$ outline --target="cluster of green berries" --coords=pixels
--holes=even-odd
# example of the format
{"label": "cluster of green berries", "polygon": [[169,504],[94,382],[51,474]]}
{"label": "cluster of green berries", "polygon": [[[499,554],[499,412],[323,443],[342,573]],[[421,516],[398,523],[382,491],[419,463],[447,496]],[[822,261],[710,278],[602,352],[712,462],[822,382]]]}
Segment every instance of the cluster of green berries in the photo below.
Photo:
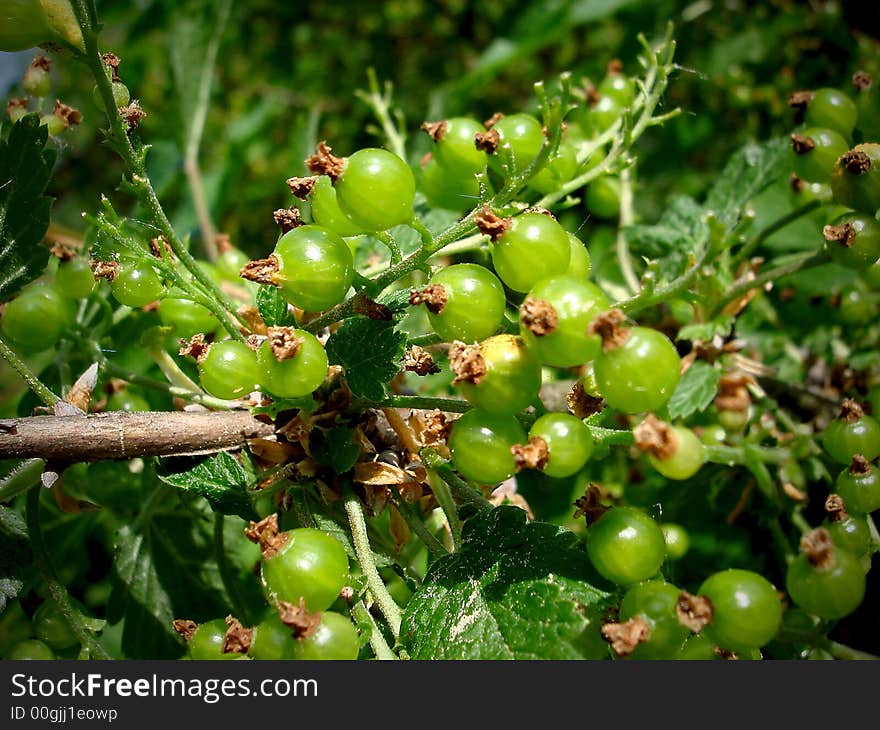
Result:
{"label": "cluster of green berries", "polygon": [[283,532],[278,531],[277,514],[257,523],[251,523],[246,535],[261,546],[260,577],[269,607],[264,618],[252,628],[246,628],[232,618],[212,620],[195,626],[188,622],[174,622],[187,641],[187,658],[197,660],[232,659],[281,660],[352,660],[357,658],[361,644],[357,629],[346,615],[345,590],[349,580],[348,558],[340,542],[329,534],[313,528],[299,528]]}
{"label": "cluster of green berries", "polygon": [[[40,124],[45,126],[50,136],[58,136],[70,127],[77,125],[82,121],[82,114],[76,109],[56,100],[51,111],[44,110],[51,90],[51,61],[45,55],[38,55],[31,62],[22,79],[22,88],[27,96],[11,99],[7,105],[7,114],[11,122],[15,123],[29,113],[36,112],[40,114]],[[35,109],[30,108],[32,99],[35,103]]]}
{"label": "cluster of green berries", "polygon": [[846,321],[863,322],[872,318],[865,312],[878,310],[876,298],[867,292],[880,289],[880,224],[876,218],[880,205],[880,149],[877,119],[880,114],[880,93],[868,73],[858,72],[853,76],[854,97],[834,88],[795,92],[788,101],[797,111],[798,125],[790,137],[794,187],[802,197],[832,199],[837,206],[823,231],[825,249],[834,261],[842,266],[860,272],[861,282],[841,293],[841,317]]}

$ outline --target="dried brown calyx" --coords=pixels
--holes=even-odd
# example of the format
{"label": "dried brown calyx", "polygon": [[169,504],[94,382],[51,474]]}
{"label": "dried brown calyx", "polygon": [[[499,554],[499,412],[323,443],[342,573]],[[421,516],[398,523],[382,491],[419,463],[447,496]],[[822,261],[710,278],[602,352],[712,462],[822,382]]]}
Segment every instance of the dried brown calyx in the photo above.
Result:
{"label": "dried brown calyx", "polygon": [[593,107],[598,104],[602,97],[597,88],[591,81],[585,81],[583,84],[583,90],[584,98],[588,106]]}
{"label": "dried brown calyx", "polygon": [[276,277],[280,270],[280,261],[273,253],[269,257],[248,262],[240,271],[240,276],[247,280],[262,284],[277,286],[276,281]]}
{"label": "dried brown calyx", "polygon": [[553,305],[546,301],[528,296],[520,307],[520,320],[524,326],[536,336],[541,337],[551,334],[558,327],[558,317]]}
{"label": "dried brown calyx", "polygon": [[179,350],[179,355],[186,357],[193,357],[198,363],[202,362],[207,355],[210,346],[206,341],[206,334],[198,333],[189,340],[181,339],[181,346]]}
{"label": "dried brown calyx", "polygon": [[421,124],[420,129],[428,134],[434,142],[438,142],[444,138],[448,128],[448,122],[445,120],[434,122],[430,122],[426,121]]}
{"label": "dried brown calyx", "polygon": [[317,143],[316,152],[305,161],[308,170],[315,175],[326,175],[334,181],[341,175],[346,163],[346,158],[342,158],[332,155],[332,148],[327,145],[326,141],[321,141]]}
{"label": "dried brown calyx", "polygon": [[852,85],[859,91],[865,91],[871,88],[873,80],[871,74],[863,70],[857,70],[852,77]]}
{"label": "dried brown calyx", "polygon": [[61,261],[66,262],[71,260],[76,257],[77,250],[69,245],[59,242],[54,242],[50,248],[50,253]]}
{"label": "dried brown calyx", "polygon": [[815,92],[808,90],[801,90],[790,93],[787,102],[789,106],[795,110],[795,119],[796,123],[802,123],[806,109],[808,105],[813,98]]}
{"label": "dried brown calyx", "polygon": [[474,142],[476,149],[486,152],[488,154],[495,154],[500,144],[501,138],[497,130],[491,128],[484,132],[477,132],[474,136]]}
{"label": "dried brown calyx", "polygon": [[421,435],[421,439],[424,446],[433,446],[445,444],[451,433],[453,422],[448,416],[438,409],[424,413],[422,417],[424,425]]}
{"label": "dried brown calyx", "polygon": [[827,242],[847,248],[852,247],[856,237],[856,232],[854,226],[850,223],[844,223],[840,225],[825,225],[823,228],[823,236]]}
{"label": "dried brown calyx", "polygon": [[747,387],[755,381],[744,373],[733,372],[722,375],[719,381],[717,394],[714,401],[715,405],[719,410],[743,412],[748,410],[751,404],[751,395]]}
{"label": "dried brown calyx", "polygon": [[188,642],[198,627],[198,624],[194,621],[186,619],[176,619],[172,621],[172,627],[175,632]]}
{"label": "dried brown calyx", "polygon": [[142,108],[137,100],[133,100],[129,105],[121,107],[117,110],[119,114],[127,124],[129,131],[136,129],[147,114]]}
{"label": "dried brown calyx", "polygon": [[118,82],[120,81],[119,69],[121,62],[120,58],[112,53],[108,52],[101,55],[101,61],[111,70],[111,80]]}
{"label": "dried brown calyx", "polygon": [[619,59],[615,58],[610,60],[607,64],[606,69],[606,74],[609,76],[615,76],[623,74],[623,62]]}
{"label": "dried brown calyx", "polygon": [[589,325],[587,332],[592,335],[597,335],[601,338],[604,352],[608,352],[623,346],[630,338],[631,330],[622,326],[626,318],[624,313],[618,309],[611,309],[596,316]]}
{"label": "dried brown calyx", "polygon": [[482,234],[487,235],[494,241],[501,237],[510,227],[512,219],[508,218],[503,218],[494,213],[489,206],[484,206],[480,212],[474,217],[474,223]]}
{"label": "dried brown calyx", "polygon": [[103,279],[111,283],[115,278],[119,269],[119,263],[112,261],[102,261],[92,260],[90,265],[94,276],[97,279]]}
{"label": "dried brown calyx", "polygon": [[482,354],[481,348],[479,344],[468,345],[456,339],[449,348],[449,358],[451,370],[455,376],[453,384],[465,382],[477,385],[487,373],[487,366]]}
{"label": "dried brown calyx", "polygon": [[804,535],[800,542],[800,549],[812,566],[824,570],[834,567],[836,561],[833,543],[829,531],[825,528],[820,527]]}
{"label": "dried brown calyx", "polygon": [[484,126],[487,130],[492,129],[495,125],[495,124],[506,116],[503,112],[495,112],[492,116],[483,122]]}
{"label": "dried brown calyx", "polygon": [[545,440],[539,436],[531,436],[526,444],[518,444],[511,447],[511,453],[513,454],[515,463],[517,470],[526,469],[536,469],[543,470],[546,466],[549,460],[549,451],[548,446]]}
{"label": "dried brown calyx", "polygon": [[267,328],[268,342],[275,359],[280,362],[296,357],[304,341],[303,338],[297,335],[294,327],[272,326]]}
{"label": "dried brown calyx", "polygon": [[844,522],[848,517],[843,499],[840,495],[832,493],[828,497],[825,502],[824,507],[829,519],[833,523]]}
{"label": "dried brown calyx", "polygon": [[621,623],[607,623],[602,626],[601,633],[604,639],[610,644],[613,651],[620,657],[630,656],[639,645],[650,638],[650,625],[642,618],[637,616]]}
{"label": "dried brown calyx", "polygon": [[811,137],[796,133],[791,134],[792,146],[794,152],[799,155],[807,154],[815,148],[815,142]]}
{"label": "dried brown calyx", "polygon": [[52,65],[49,58],[40,54],[33,58],[29,65],[29,69],[34,69],[48,72],[51,71]]}
{"label": "dried brown calyx", "polygon": [[440,314],[443,310],[448,302],[448,298],[446,290],[444,286],[440,284],[432,284],[420,289],[415,289],[411,290],[409,300],[410,305],[416,306],[424,304],[429,311],[434,314]]}
{"label": "dried brown calyx", "polygon": [[839,419],[846,423],[852,423],[861,419],[864,415],[864,411],[861,405],[853,399],[845,399],[841,405],[841,410],[839,414]]}
{"label": "dried brown calyx", "polygon": [[244,529],[244,534],[250,541],[260,545],[263,558],[267,559],[277,555],[288,540],[287,534],[279,532],[278,519],[277,513],[273,513],[259,522],[250,521],[248,527]]}
{"label": "dried brown calyx", "polygon": [[606,498],[607,494],[603,488],[598,483],[590,483],[583,495],[575,500],[574,505],[576,508],[573,516],[576,518],[583,516],[588,527],[597,521],[610,508],[602,504],[602,500]]}
{"label": "dried brown calyx", "polygon": [[863,175],[870,171],[871,167],[871,159],[863,150],[853,149],[842,154],[839,161],[848,173],[855,175]]}
{"label": "dried brown calyx", "polygon": [[711,602],[707,597],[694,595],[686,591],[681,591],[676,606],[676,613],[679,623],[695,633],[698,633],[713,620],[713,607]]}
{"label": "dried brown calyx", "polygon": [[296,208],[289,208],[287,209],[278,209],[274,211],[273,216],[274,221],[280,228],[283,234],[288,232],[303,224],[300,211]]}
{"label": "dried brown calyx", "polygon": [[579,419],[583,419],[600,412],[604,409],[605,405],[604,399],[590,394],[586,392],[583,381],[578,380],[571,388],[566,396],[566,403],[569,411]]}
{"label": "dried brown calyx", "polygon": [[83,116],[81,112],[73,107],[56,100],[53,111],[53,115],[59,118],[63,123],[65,128],[78,125],[82,122]]}
{"label": "dried brown calyx", "polygon": [[307,177],[291,177],[286,180],[286,184],[293,195],[299,199],[304,200],[308,199],[318,180],[317,176],[311,176]]}
{"label": "dried brown calyx", "polygon": [[789,180],[789,187],[794,193],[798,193],[802,192],[805,187],[805,182],[794,173],[792,173]]}
{"label": "dried brown calyx", "polygon": [[854,454],[849,467],[849,473],[853,476],[863,476],[868,474],[871,470],[871,464],[862,454]]}
{"label": "dried brown calyx", "polygon": [[439,373],[440,369],[429,352],[417,345],[412,345],[405,353],[403,362],[404,370],[409,372],[413,372],[420,376],[425,376]]}
{"label": "dried brown calyx", "polygon": [[668,460],[676,454],[679,445],[678,438],[670,425],[660,420],[654,414],[650,414],[633,429],[635,444],[639,449],[656,457],[661,460]]}
{"label": "dried brown calyx", "polygon": [[283,601],[279,602],[277,607],[281,622],[293,630],[293,638],[298,639],[305,639],[314,634],[320,625],[321,617],[320,612],[309,612],[306,607],[304,599],[301,597],[298,605]]}
{"label": "dried brown calyx", "polygon": [[254,630],[251,628],[245,628],[241,622],[230,614],[225,620],[228,627],[224,639],[222,649],[222,653],[247,653],[251,646],[253,640]]}

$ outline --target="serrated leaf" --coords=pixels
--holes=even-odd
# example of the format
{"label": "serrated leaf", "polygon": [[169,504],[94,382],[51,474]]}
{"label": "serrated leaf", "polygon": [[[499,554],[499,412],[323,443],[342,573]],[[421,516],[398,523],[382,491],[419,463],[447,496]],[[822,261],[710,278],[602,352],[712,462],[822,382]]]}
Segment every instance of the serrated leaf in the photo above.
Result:
{"label": "serrated leaf", "polygon": [[113,570],[113,590],[108,607],[108,620],[111,624],[124,619],[122,647],[127,658],[175,658],[182,651],[170,623],[176,618],[186,618],[200,622],[227,615],[229,608],[213,551],[213,531],[209,513],[182,509],[177,495],[167,495],[153,511],[142,513],[139,519],[119,531],[116,541]]}
{"label": "serrated leaf", "polygon": [[760,144],[754,143],[747,144],[731,157],[707,196],[704,206],[705,211],[714,213],[718,220],[728,228],[733,228],[738,221],[747,203],[765,188],[782,176],[790,174],[790,163],[788,157],[789,142],[784,138],[776,138]]}
{"label": "serrated leaf", "polygon": [[726,336],[734,322],[734,317],[730,316],[722,316],[707,322],[703,322],[686,325],[680,329],[677,338],[679,340],[695,340],[708,341],[717,335]]}
{"label": "serrated leaf", "polygon": [[672,199],[656,224],[652,225],[632,225],[623,229],[632,253],[644,256],[650,259],[660,258],[674,251],[686,253],[696,250],[697,245],[704,241],[709,231],[703,218],[703,209],[693,198],[681,196]]}
{"label": "serrated leaf", "polygon": [[8,601],[18,596],[24,585],[23,579],[27,568],[30,564],[32,559],[30,543],[25,522],[18,513],[4,506],[0,506],[0,615],[5,609]]}
{"label": "serrated leaf", "polygon": [[0,142],[0,303],[6,300],[43,273],[50,255],[48,249],[40,244],[49,225],[52,198],[43,194],[50,179],[55,159],[55,151],[45,149],[47,138],[46,127],[39,124],[39,117],[35,114],[29,114],[13,125],[7,139]]}
{"label": "serrated leaf", "polygon": [[714,400],[720,378],[720,371],[707,363],[702,361],[695,361],[684,374],[670,400],[668,406],[670,416],[673,420],[684,419],[696,412],[701,412]]}
{"label": "serrated leaf", "polygon": [[393,321],[372,320],[362,317],[354,317],[346,320],[327,342],[326,349],[330,363],[343,367],[349,387],[355,396],[369,400],[382,401],[388,394],[388,384],[399,371],[401,359],[405,353],[406,335],[396,330]]}
{"label": "serrated leaf", "polygon": [[258,310],[266,326],[291,326],[295,325],[295,320],[286,300],[278,288],[266,285],[261,285],[258,290],[256,300]]}
{"label": "serrated leaf", "polygon": [[327,430],[316,428],[312,429],[309,436],[309,450],[315,461],[334,470],[337,474],[341,474],[351,469],[361,452],[361,445],[353,440],[351,430],[344,426],[336,426]]}
{"label": "serrated leaf", "polygon": [[604,582],[596,575],[587,556],[572,533],[547,523],[526,523],[526,514],[518,507],[499,507],[474,517],[466,523],[461,551],[438,560],[407,605],[400,638],[412,659],[595,659],[608,657],[608,648],[600,634],[601,621],[612,600]]}
{"label": "serrated leaf", "polygon": [[224,451],[205,461],[194,468],[182,473],[158,475],[162,481],[186,492],[206,498],[214,511],[229,515],[237,515],[245,519],[256,519],[257,516],[248,494],[248,488],[253,481],[251,476],[238,461]]}

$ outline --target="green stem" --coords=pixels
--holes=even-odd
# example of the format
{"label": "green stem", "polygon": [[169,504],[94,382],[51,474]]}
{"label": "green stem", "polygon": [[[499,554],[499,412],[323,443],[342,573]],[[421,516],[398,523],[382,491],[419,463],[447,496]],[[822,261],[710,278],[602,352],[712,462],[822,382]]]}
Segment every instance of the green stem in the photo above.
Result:
{"label": "green stem", "polygon": [[591,424],[584,421],[591,432],[595,446],[630,446],[634,444],[634,437],[631,430],[609,429]]}
{"label": "green stem", "polygon": [[481,492],[459,477],[448,463],[440,458],[433,450],[423,450],[423,458],[426,465],[438,475],[461,502],[468,502],[481,510],[490,509],[494,506],[485,498]]}
{"label": "green stem", "polygon": [[427,528],[420,516],[412,505],[400,499],[394,500],[399,512],[406,522],[410,529],[424,544],[432,557],[437,558],[447,555],[449,551],[441,543]]}
{"label": "green stem", "polygon": [[639,280],[635,273],[625,232],[626,227],[631,225],[634,221],[632,182],[630,168],[624,168],[619,175],[620,187],[620,202],[619,225],[616,237],[615,248],[618,261],[625,282],[633,293],[637,293],[640,288]]}
{"label": "green stem", "polygon": [[645,289],[629,299],[623,300],[614,306],[626,313],[631,315],[652,306],[669,300],[688,290],[693,283],[698,279],[703,268],[708,261],[714,250],[712,246],[706,246],[696,263],[683,274],[665,286],[655,290],[651,289]]}
{"label": "green stem", "polygon": [[109,111],[110,134],[116,150],[123,160],[129,179],[129,183],[149,212],[156,227],[166,239],[177,257],[184,266],[218,304],[210,309],[232,337],[244,341],[244,337],[230,315],[236,308],[232,302],[202,269],[178,237],[165,213],[152,185],[146,169],[146,149],[136,150],[131,141],[126,124],[121,116],[113,112],[116,108],[113,98],[111,79],[107,73],[97,44],[98,30],[96,20],[93,16],[93,10],[84,0],[76,0],[74,10],[83,33],[85,52],[82,59],[89,68],[95,80],[105,108]]}
{"label": "green stem", "polygon": [[243,599],[238,581],[226,552],[224,542],[224,514],[217,512],[214,517],[214,531],[213,535],[214,545],[214,553],[223,586],[229,599],[234,615],[238,618],[247,626],[252,624],[256,619],[249,611],[246,603]]}
{"label": "green stem", "polygon": [[44,384],[39,379],[21,358],[16,354],[1,335],[0,338],[0,354],[25,381],[29,387],[47,407],[52,408],[61,398],[56,395]]}
{"label": "green stem", "polygon": [[402,251],[393,237],[386,231],[374,232],[374,236],[384,244],[389,249],[391,256],[390,261],[392,265],[399,263],[403,257]]}
{"label": "green stem", "polygon": [[880,656],[852,648],[848,646],[835,641],[829,641],[825,647],[835,659],[844,660],[880,660]]}
{"label": "green stem", "polygon": [[740,262],[745,260],[771,236],[796,220],[812,212],[827,203],[821,200],[812,200],[791,211],[787,214],[779,218],[760,231],[752,238],[743,245],[731,261],[734,266]]}
{"label": "green stem", "polygon": [[831,259],[826,252],[805,252],[788,257],[786,261],[766,270],[762,271],[753,278],[743,281],[729,290],[725,296],[715,305],[713,314],[720,312],[730,303],[735,301],[753,289],[761,287],[770,282],[774,282],[788,275],[829,263]]}
{"label": "green stem", "polygon": [[18,464],[6,475],[0,481],[0,502],[6,502],[27,491],[38,484],[46,462],[41,459],[34,458],[25,460]]}
{"label": "green stem", "polygon": [[382,401],[371,404],[367,407],[384,408],[382,407],[405,408],[420,410],[431,410],[438,409],[442,411],[454,413],[463,413],[473,408],[467,401],[455,398],[409,395],[391,395]]}
{"label": "green stem", "polygon": [[395,124],[391,117],[391,110],[390,106],[392,89],[390,84],[386,82],[385,93],[380,92],[378,80],[374,69],[370,66],[367,70],[369,93],[359,91],[355,94],[364,101],[370,107],[380,124],[391,151],[401,159],[406,160],[405,137]]}
{"label": "green stem", "polygon": [[350,489],[346,488],[344,499],[345,508],[348,518],[352,536],[352,541],[357,557],[371,593],[389,625],[395,638],[399,637],[400,627],[402,619],[401,611],[387,589],[376,567],[369,541],[367,527],[362,507],[358,498]]}
{"label": "green stem", "polygon": [[747,453],[746,448],[742,447],[719,445],[704,445],[704,451],[709,462],[730,466],[747,464],[749,458],[756,458],[763,463],[780,463],[791,457],[788,449],[772,448],[749,448]]}
{"label": "green stem", "polygon": [[461,547],[461,543],[462,527],[452,493],[446,481],[435,470],[428,470],[428,479],[433,493],[438,503],[445,514],[452,538],[454,551],[459,551]]}
{"label": "green stem", "polygon": [[355,618],[361,622],[369,625],[371,630],[369,641],[377,660],[397,660],[398,658],[393,652],[387,643],[373,617],[361,600],[360,601],[353,605],[351,611]]}
{"label": "green stem", "polygon": [[66,589],[57,578],[44,542],[39,519],[40,499],[41,490],[33,489],[27,494],[26,513],[27,527],[35,562],[51,597],[57,605],[62,615],[79,641],[89,652],[92,659],[111,659],[109,654],[82,622],[82,617],[78,609],[74,606]]}

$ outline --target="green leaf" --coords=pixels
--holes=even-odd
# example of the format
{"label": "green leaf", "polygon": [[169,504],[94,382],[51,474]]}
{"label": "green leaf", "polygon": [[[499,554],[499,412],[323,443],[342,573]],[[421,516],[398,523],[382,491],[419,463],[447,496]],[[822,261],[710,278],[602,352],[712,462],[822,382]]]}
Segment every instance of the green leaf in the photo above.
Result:
{"label": "green leaf", "polygon": [[39,118],[35,113],[24,117],[13,126],[5,142],[0,141],[0,302],[7,300],[43,273],[50,255],[48,249],[40,244],[49,225],[52,198],[43,194],[50,179],[56,155],[53,150],[46,150],[47,128],[39,124]]}
{"label": "green leaf", "polygon": [[641,255],[651,259],[660,258],[674,251],[685,253],[695,251],[698,245],[704,241],[708,234],[708,229],[703,217],[703,209],[694,199],[686,196],[680,196],[672,199],[656,224],[652,225],[639,224],[628,226],[624,231],[632,253]]}
{"label": "green leaf", "polygon": [[374,401],[382,401],[388,395],[388,384],[399,371],[406,344],[406,335],[396,330],[394,321],[371,320],[364,317],[354,317],[346,320],[327,342],[326,349],[330,362],[342,366],[350,389],[355,396]]}
{"label": "green leaf", "polygon": [[227,515],[238,515],[245,519],[258,519],[248,494],[248,487],[253,481],[252,477],[237,460],[224,451],[205,461],[194,468],[182,473],[158,475],[162,481],[186,492],[206,498],[214,511]]}
{"label": "green leaf", "polygon": [[150,508],[142,512],[138,520],[121,528],[117,536],[113,570],[113,590],[108,607],[108,623],[124,620],[122,643],[125,656],[132,658],[174,658],[181,653],[180,641],[173,632],[172,621],[179,617],[200,622],[227,615],[229,608],[213,551],[213,540],[210,513],[183,508],[177,494],[153,495],[148,501]]}
{"label": "green leaf", "polygon": [[682,274],[685,270],[689,259],[704,245],[709,233],[702,208],[692,197],[680,196],[672,199],[657,223],[653,225],[634,225],[627,227],[624,231],[632,253],[654,261],[653,267],[659,275],[659,281],[669,281]]}
{"label": "green leaf", "polygon": [[407,605],[400,638],[412,659],[595,659],[608,657],[608,648],[599,633],[603,618],[612,598],[596,575],[573,533],[542,522],[526,523],[526,514],[518,507],[498,507],[466,522],[461,551],[437,561]]}
{"label": "green leaf", "polygon": [[293,398],[279,399],[271,402],[267,405],[254,407],[251,411],[253,415],[265,415],[274,420],[281,413],[286,411],[297,410],[305,414],[311,414],[317,409],[318,405],[310,393],[309,395],[299,398]]}
{"label": "green leaf", "polygon": [[702,412],[713,400],[716,394],[721,371],[703,361],[696,361],[688,369],[682,377],[670,400],[668,407],[670,416],[674,420],[683,419],[697,412]]}
{"label": "green leaf", "polygon": [[311,431],[309,437],[309,449],[313,458],[320,464],[331,468],[338,474],[342,474],[352,468],[361,452],[361,445],[353,440],[351,430],[344,426],[336,426],[327,430],[316,428]]}
{"label": "green leaf", "polygon": [[175,4],[169,35],[169,53],[183,126],[183,147],[199,145],[204,127],[220,37],[230,14],[231,0],[224,0],[214,3],[203,0],[188,0]]}
{"label": "green leaf", "polygon": [[279,288],[262,284],[257,291],[256,302],[258,310],[266,326],[294,326],[295,320]]}
{"label": "green leaf", "polygon": [[25,522],[18,513],[4,506],[0,506],[0,615],[5,609],[8,601],[17,597],[23,588],[26,569],[31,563],[32,559],[30,543]]}
{"label": "green leaf", "polygon": [[769,185],[790,172],[790,162],[788,158],[789,142],[784,138],[776,138],[760,144],[750,142],[732,156],[718,178],[718,182],[711,188],[704,205],[704,210],[713,212],[720,222],[728,228],[733,228],[737,223],[747,203]]}
{"label": "green leaf", "polygon": [[677,340],[699,340],[706,341],[710,340],[717,335],[726,336],[729,332],[734,322],[735,318],[731,316],[722,316],[715,319],[705,322],[696,323],[687,325],[681,328],[678,334]]}

